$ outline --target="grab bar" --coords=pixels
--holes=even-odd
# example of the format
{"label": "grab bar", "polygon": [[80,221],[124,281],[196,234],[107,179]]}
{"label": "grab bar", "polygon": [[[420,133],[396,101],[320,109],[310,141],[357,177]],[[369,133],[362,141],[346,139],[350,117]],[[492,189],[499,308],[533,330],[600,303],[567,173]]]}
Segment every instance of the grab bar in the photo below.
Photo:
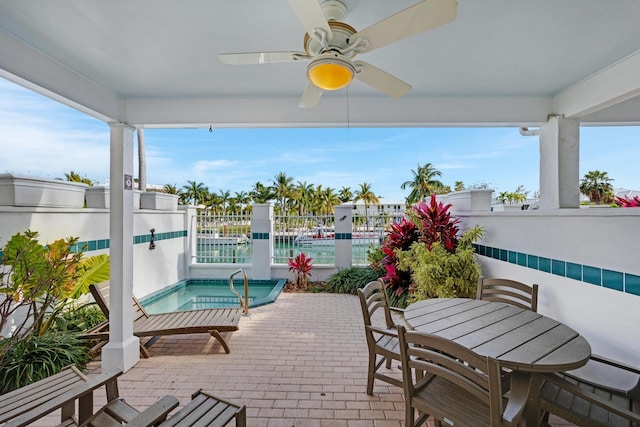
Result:
{"label": "grab bar", "polygon": [[[244,308],[244,312],[243,316],[249,316],[248,287],[248,279],[247,275],[245,271],[240,269],[231,274],[229,281],[230,291],[235,294],[239,298],[240,306]],[[245,293],[244,303],[241,295],[235,288],[233,282],[233,277],[239,273],[243,273],[244,279],[244,295]]]}

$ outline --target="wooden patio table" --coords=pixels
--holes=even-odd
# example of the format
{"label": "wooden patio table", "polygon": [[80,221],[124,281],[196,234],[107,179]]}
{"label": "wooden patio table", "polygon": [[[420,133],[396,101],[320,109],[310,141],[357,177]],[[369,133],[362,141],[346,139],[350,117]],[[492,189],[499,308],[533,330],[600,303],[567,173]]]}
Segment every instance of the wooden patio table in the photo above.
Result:
{"label": "wooden patio table", "polygon": [[[462,298],[438,298],[416,302],[408,306],[404,314],[406,322],[417,331],[429,333],[444,337],[464,346],[483,356],[496,358],[505,367],[526,372],[555,372],[576,369],[586,364],[591,354],[590,344],[579,333],[558,321],[529,310],[523,309],[504,303]],[[538,425],[539,414],[535,407],[529,407],[525,414],[528,425]],[[540,383],[535,381],[531,386],[530,401],[535,400]]]}

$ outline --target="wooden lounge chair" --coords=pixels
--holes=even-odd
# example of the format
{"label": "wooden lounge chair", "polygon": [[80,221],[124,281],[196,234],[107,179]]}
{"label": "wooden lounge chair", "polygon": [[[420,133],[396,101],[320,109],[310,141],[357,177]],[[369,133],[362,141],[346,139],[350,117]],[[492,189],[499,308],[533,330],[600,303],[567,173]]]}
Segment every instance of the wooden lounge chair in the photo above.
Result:
{"label": "wooden lounge chair", "polygon": [[503,302],[528,310],[537,312],[538,287],[537,283],[531,286],[512,280],[504,279],[485,278],[480,276],[478,283],[476,299]]}
{"label": "wooden lounge chair", "polygon": [[[161,335],[170,335],[200,333],[208,333],[219,341],[227,354],[231,351],[220,332],[237,331],[242,312],[242,308],[206,309],[158,314],[149,314],[145,311],[136,298],[132,296],[133,302],[133,334],[138,337],[151,337],[146,342],[142,343],[140,349],[143,357],[150,357],[149,349]],[[96,302],[108,319],[109,315],[109,287],[107,282],[100,285],[90,285],[90,290]],[[108,320],[84,335],[83,338],[96,338],[102,340],[108,339]]]}
{"label": "wooden lounge chair", "polygon": [[[537,406],[540,410],[537,419],[546,418],[551,413],[579,426],[598,427],[625,427],[640,426],[640,370],[602,357],[592,355],[591,359],[586,366],[575,371],[556,374],[541,374],[538,378],[544,382],[537,398]],[[614,384],[616,376],[619,383]],[[599,378],[593,377],[596,372]]]}
{"label": "wooden lounge chair", "polygon": [[[436,421],[436,425],[448,425],[462,427],[483,427],[514,426],[519,424],[528,399],[530,378],[528,374],[517,371],[512,372],[511,387],[508,399],[504,397],[500,373],[501,368],[498,360],[481,356],[457,343],[436,335],[406,330],[403,326],[398,326],[406,410],[405,427],[415,427],[425,423],[431,415]],[[420,415],[415,419],[416,409]]]}
{"label": "wooden lounge chair", "polygon": [[[88,378],[73,365],[64,369],[59,373],[6,394],[0,397],[0,427],[19,427],[28,425],[56,410],[61,408],[61,426],[83,425],[96,427],[131,423],[144,426],[157,424],[166,419],[168,413],[178,406],[179,402],[175,397],[165,396],[141,413],[119,397],[117,379],[122,373],[119,369]],[[107,404],[94,414],[93,409],[93,392],[102,386],[106,388]],[[78,413],[76,417],[76,400],[78,404]]]}
{"label": "wooden lounge chair", "polygon": [[[402,313],[402,309],[391,307],[382,280],[376,280],[357,290],[357,294],[361,305],[369,354],[367,385],[367,394],[372,396],[374,380],[378,379],[402,388],[402,381],[378,371],[384,362],[387,369],[391,368],[391,360],[400,360],[399,344],[396,327],[391,315],[391,310]],[[372,324],[372,318],[378,310],[382,310],[385,319],[386,327],[377,326]]]}

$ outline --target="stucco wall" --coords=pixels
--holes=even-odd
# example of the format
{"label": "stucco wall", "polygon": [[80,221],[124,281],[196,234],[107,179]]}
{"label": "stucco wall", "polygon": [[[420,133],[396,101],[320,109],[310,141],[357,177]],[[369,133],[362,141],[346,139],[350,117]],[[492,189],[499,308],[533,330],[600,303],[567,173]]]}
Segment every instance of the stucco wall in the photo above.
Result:
{"label": "stucco wall", "polygon": [[[185,212],[181,210],[175,211],[140,210],[134,211],[134,239],[133,288],[136,295],[145,295],[155,290],[172,284],[186,277],[187,267],[186,253],[188,237]],[[109,252],[109,211],[105,209],[58,209],[1,207],[0,212],[0,247],[4,246],[11,236],[28,229],[38,232],[40,241],[44,244],[62,238],[71,236],[78,237],[81,244],[87,246],[85,253],[86,257]],[[155,229],[155,250],[149,250],[150,229]]]}
{"label": "stucco wall", "polygon": [[464,226],[482,225],[485,229],[485,236],[478,246],[479,258],[485,277],[505,277],[531,284],[539,284],[539,312],[559,320],[575,329],[586,337],[592,346],[593,352],[625,361],[636,366],[640,365],[640,354],[637,350],[640,343],[640,288],[639,284],[640,266],[637,259],[640,254],[640,209],[612,209],[601,208],[562,210],[550,212],[526,211],[466,215],[462,217]]}

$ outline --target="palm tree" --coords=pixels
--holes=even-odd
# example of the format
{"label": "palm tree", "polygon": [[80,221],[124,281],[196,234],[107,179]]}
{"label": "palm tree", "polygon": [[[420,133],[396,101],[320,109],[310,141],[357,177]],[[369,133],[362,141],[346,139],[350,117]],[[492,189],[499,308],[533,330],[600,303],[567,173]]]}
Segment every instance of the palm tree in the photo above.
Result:
{"label": "palm tree", "polygon": [[426,200],[431,194],[435,193],[440,189],[444,187],[444,183],[434,178],[440,176],[443,174],[430,163],[426,163],[423,167],[418,164],[417,170],[410,170],[413,175],[413,180],[404,182],[401,186],[401,189],[411,188],[411,192],[406,199],[407,204],[411,205],[421,200]]}
{"label": "palm tree", "polygon": [[207,187],[202,182],[198,183],[195,181],[187,181],[188,184],[182,187],[185,191],[185,196],[186,200],[192,202],[193,205],[198,205],[202,201],[206,191],[208,191]]}
{"label": "palm tree", "polygon": [[464,185],[463,181],[455,181],[454,187],[454,191],[462,191],[465,189],[465,185]]}
{"label": "palm tree", "polygon": [[163,191],[168,194],[172,194],[174,195],[178,194],[178,190],[179,191],[176,184],[165,184],[163,188]]}
{"label": "palm tree", "polygon": [[314,188],[312,184],[308,184],[305,180],[304,182],[298,181],[293,191],[292,192],[292,196],[297,207],[299,216],[306,214],[311,207],[312,203],[313,195],[313,190]]}
{"label": "palm tree", "polygon": [[287,199],[289,198],[293,188],[292,186],[293,178],[287,176],[285,172],[280,172],[274,176],[274,180],[272,180],[273,186],[272,185],[273,191],[281,209],[282,213],[284,213]]}
{"label": "palm tree", "polygon": [[223,212],[227,212],[227,206],[231,196],[229,190],[223,191],[224,190],[219,190],[219,196],[221,200],[222,208]]}
{"label": "palm tree", "polygon": [[242,192],[235,192],[235,196],[236,202],[240,205],[241,209],[241,211],[244,211],[246,207],[249,203],[250,202],[250,198],[248,193],[244,191],[240,191]]}
{"label": "palm tree", "polygon": [[222,205],[222,200],[220,196],[214,193],[207,191],[203,198],[202,202],[205,204],[206,209],[210,210],[214,212],[219,212]]}
{"label": "palm tree", "polygon": [[319,207],[321,215],[328,215],[334,212],[334,206],[340,203],[338,196],[335,192],[333,188],[327,187],[327,188],[318,192],[317,197]]}
{"label": "palm tree", "polygon": [[365,207],[365,216],[367,229],[369,228],[368,219],[368,208],[370,204],[375,203],[380,203],[379,198],[371,190],[371,184],[365,182],[360,185],[360,189],[356,190],[355,194],[354,201],[363,200]]}
{"label": "palm tree", "polygon": [[266,186],[260,182],[255,182],[253,189],[249,192],[249,196],[254,203],[266,203],[273,198],[273,194],[271,188]]}
{"label": "palm tree", "polygon": [[596,203],[596,204],[607,203],[613,198],[613,187],[611,183],[613,179],[608,177],[606,172],[596,170],[587,172],[581,181],[579,188],[581,193],[589,197],[590,201]]}
{"label": "palm tree", "polygon": [[351,187],[342,187],[340,191],[339,192],[339,198],[342,203],[346,203],[353,200],[353,193],[350,188]]}

